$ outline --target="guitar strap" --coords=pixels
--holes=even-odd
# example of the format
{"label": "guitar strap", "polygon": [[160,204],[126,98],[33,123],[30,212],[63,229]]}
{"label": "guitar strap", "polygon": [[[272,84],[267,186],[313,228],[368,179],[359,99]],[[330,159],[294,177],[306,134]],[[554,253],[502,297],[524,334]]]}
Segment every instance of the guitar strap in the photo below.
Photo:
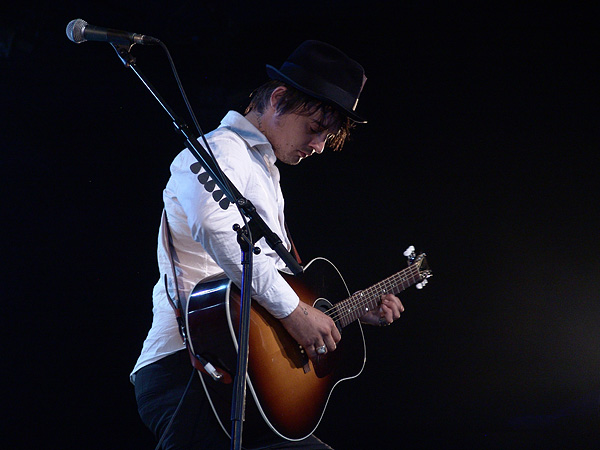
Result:
{"label": "guitar strap", "polygon": [[286,233],[291,245],[292,254],[293,254],[298,263],[298,264],[302,265],[302,262],[300,256],[292,239],[291,234],[288,227],[287,222],[284,223]]}
{"label": "guitar strap", "polygon": [[171,296],[169,290],[167,274],[164,274],[164,286],[168,300],[175,313],[179,328],[180,334],[187,348],[187,342],[181,304],[178,282],[175,269],[174,256],[174,250],[172,242],[172,236],[170,230],[169,224],[167,219],[166,210],[163,209],[161,220],[161,227],[163,231],[161,236],[163,247],[168,250],[168,255],[172,273],[173,280],[175,288],[176,297],[174,300]]}
{"label": "guitar strap", "polygon": [[166,295],[170,304],[174,311],[176,319],[178,324],[178,328],[184,344],[188,351],[191,363],[194,368],[207,374],[217,381],[222,381],[226,383],[231,383],[231,378],[224,370],[215,368],[210,362],[199,355],[193,353],[187,337],[188,335],[183,316],[182,305],[175,267],[174,249],[172,237],[167,217],[166,210],[163,209],[161,220],[162,231],[162,239],[164,248],[168,249],[168,253],[175,287],[175,299],[171,297],[169,290],[167,273],[163,278]]}

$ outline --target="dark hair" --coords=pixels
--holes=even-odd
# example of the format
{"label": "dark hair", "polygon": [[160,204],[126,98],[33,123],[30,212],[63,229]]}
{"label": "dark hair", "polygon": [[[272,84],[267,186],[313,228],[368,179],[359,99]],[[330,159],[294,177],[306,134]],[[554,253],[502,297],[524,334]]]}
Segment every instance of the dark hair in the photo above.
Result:
{"label": "dark hair", "polygon": [[249,104],[245,111],[245,115],[254,110],[262,114],[266,109],[273,91],[280,86],[286,87],[286,91],[280,99],[275,107],[278,114],[289,114],[293,113],[308,116],[320,111],[322,114],[322,121],[327,129],[338,130],[327,138],[326,146],[336,151],[340,151],[348,138],[351,130],[354,126],[354,122],[336,107],[326,102],[321,101],[309,96],[281,81],[275,80],[271,80],[257,88],[251,95],[251,99]]}

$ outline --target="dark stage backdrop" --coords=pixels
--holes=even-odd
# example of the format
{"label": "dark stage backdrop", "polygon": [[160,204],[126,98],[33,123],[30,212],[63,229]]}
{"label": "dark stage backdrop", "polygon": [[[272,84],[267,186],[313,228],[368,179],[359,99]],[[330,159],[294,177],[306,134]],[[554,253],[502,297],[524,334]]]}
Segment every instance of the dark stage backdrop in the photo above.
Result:
{"label": "dark stage backdrop", "polygon": [[[320,1],[281,2],[83,1],[39,5],[28,1],[0,14],[1,147],[3,232],[2,395],[4,448],[152,449],[155,443],[138,418],[128,377],[151,321],[151,290],[156,281],[155,248],[163,188],[171,159],[184,147],[165,113],[108,44],[89,42],[76,45],[67,40],[64,29],[71,19],[156,36],[168,45],[203,129],[213,129],[227,110],[244,108],[249,91],[266,79],[264,63],[279,65],[296,45],[307,38],[329,41],[363,63],[369,78],[358,107],[368,119],[341,154],[325,153],[294,167],[281,167],[288,221],[304,260],[323,255],[336,263],[352,290],[361,289],[404,267],[403,250],[410,244],[427,253],[434,275],[426,289],[402,294],[406,312],[394,327],[367,330],[368,358],[364,375],[336,390],[318,435],[338,449],[597,448],[600,363],[600,289],[598,187],[597,27],[594,12],[568,3],[459,5],[449,7],[431,2],[366,2]],[[158,47],[133,47],[138,65],[178,113],[188,120],[164,55]]]}

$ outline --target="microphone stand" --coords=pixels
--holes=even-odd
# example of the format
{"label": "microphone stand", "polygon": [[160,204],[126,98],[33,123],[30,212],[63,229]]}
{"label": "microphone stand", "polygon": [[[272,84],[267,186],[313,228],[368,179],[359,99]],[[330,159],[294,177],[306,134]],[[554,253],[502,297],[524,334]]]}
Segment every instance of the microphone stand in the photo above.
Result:
{"label": "microphone stand", "polygon": [[242,253],[242,274],[240,324],[238,340],[238,354],[234,386],[231,417],[232,421],[232,449],[241,450],[243,422],[245,409],[246,387],[246,379],[248,363],[251,295],[253,254],[258,254],[260,249],[253,247],[254,243],[264,236],[267,243],[281,258],[294,275],[300,274],[303,270],[295,258],[285,248],[280,238],[268,226],[260,216],[251,202],[243,197],[222,171],[218,167],[217,163],[202,146],[198,145],[198,137],[190,130],[188,126],[177,118],[172,110],[136,66],[135,59],[130,52],[132,46],[116,44],[111,44],[126,67],[131,68],[171,118],[176,129],[185,140],[185,144],[198,161],[223,192],[229,201],[237,205],[245,216],[249,218],[248,225],[243,228],[236,224],[234,228],[238,234],[238,240]]}

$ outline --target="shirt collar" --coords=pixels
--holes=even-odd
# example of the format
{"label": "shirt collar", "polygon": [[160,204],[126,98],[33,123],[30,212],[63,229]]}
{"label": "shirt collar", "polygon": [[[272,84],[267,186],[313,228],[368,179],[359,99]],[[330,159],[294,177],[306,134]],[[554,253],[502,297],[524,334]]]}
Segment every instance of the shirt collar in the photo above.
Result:
{"label": "shirt collar", "polygon": [[274,152],[270,143],[264,135],[249,121],[242,115],[235,111],[229,111],[221,122],[221,126],[227,127],[234,131],[246,142],[248,146],[254,148],[267,157],[271,164],[275,164],[276,158]]}

